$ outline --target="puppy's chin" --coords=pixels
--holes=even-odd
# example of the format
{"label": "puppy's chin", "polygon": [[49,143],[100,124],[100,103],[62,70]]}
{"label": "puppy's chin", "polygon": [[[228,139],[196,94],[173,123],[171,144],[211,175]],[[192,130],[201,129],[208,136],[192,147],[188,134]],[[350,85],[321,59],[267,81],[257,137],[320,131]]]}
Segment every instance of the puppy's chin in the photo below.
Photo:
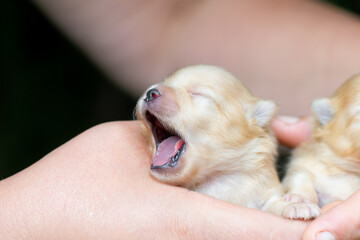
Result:
{"label": "puppy's chin", "polygon": [[151,167],[150,172],[154,178],[162,182],[167,183],[173,185],[177,185],[181,186],[184,183],[182,171],[183,168],[181,167],[182,163],[181,162],[185,159],[181,159],[177,164],[176,166],[168,166],[157,168]]}
{"label": "puppy's chin", "polygon": [[189,187],[189,183],[192,183],[197,172],[198,166],[194,166],[194,161],[188,161],[188,158],[192,159],[188,155],[185,151],[182,156],[178,159],[176,165],[171,165],[171,163],[165,165],[160,167],[154,167],[152,164],[150,171],[151,175],[156,179],[162,182],[173,185],[185,187]]}

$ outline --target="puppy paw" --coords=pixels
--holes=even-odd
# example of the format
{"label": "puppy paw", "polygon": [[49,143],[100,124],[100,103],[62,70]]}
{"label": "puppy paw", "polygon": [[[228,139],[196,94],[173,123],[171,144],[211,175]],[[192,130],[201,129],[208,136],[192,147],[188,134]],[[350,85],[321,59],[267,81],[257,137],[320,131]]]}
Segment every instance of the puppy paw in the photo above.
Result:
{"label": "puppy paw", "polygon": [[293,220],[310,220],[315,218],[320,215],[321,212],[319,207],[316,204],[307,202],[290,202],[288,206],[284,209],[283,213],[283,217]]}

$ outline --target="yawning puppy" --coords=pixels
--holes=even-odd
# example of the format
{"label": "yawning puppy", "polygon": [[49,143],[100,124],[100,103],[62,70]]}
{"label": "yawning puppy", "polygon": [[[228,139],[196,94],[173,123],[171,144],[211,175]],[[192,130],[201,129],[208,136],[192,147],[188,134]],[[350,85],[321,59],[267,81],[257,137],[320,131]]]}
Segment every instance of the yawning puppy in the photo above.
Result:
{"label": "yawning puppy", "polygon": [[[312,105],[312,110],[314,118],[314,126],[312,138],[307,142],[303,144],[295,150],[286,175],[283,181],[288,198],[295,202],[310,202],[318,204],[322,206],[333,201],[346,199],[354,192],[360,189],[360,79],[360,74],[350,79],[339,88],[331,98],[326,98],[315,100]],[[318,215],[319,212],[312,212],[313,218]]]}
{"label": "yawning puppy", "polygon": [[151,167],[151,173],[156,179],[169,184],[180,186],[240,205],[269,211],[289,218],[289,212],[294,211],[291,207],[292,204],[283,200],[284,193],[274,166],[276,151],[276,142],[268,126],[276,112],[276,105],[270,101],[265,101],[255,97],[231,74],[218,67],[201,65],[188,67],[180,70],[168,77],[164,82],[151,86],[139,100],[137,106],[137,118],[143,121],[150,139],[150,145],[153,155]]}

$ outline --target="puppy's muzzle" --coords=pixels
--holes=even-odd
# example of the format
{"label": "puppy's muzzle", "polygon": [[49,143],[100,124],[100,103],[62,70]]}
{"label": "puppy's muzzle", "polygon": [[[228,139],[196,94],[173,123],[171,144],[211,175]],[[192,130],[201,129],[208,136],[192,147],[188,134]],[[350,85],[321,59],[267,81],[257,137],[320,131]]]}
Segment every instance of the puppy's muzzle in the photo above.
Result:
{"label": "puppy's muzzle", "polygon": [[159,90],[155,88],[151,88],[153,89],[148,90],[146,94],[145,102],[149,102],[154,100],[160,97],[161,95]]}

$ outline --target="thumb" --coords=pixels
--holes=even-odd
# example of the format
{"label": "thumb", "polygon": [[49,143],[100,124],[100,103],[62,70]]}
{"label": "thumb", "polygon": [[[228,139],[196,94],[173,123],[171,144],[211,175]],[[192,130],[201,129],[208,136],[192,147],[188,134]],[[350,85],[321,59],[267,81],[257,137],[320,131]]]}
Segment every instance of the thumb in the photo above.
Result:
{"label": "thumb", "polygon": [[284,145],[290,147],[295,147],[304,141],[310,138],[310,128],[311,126],[309,117],[302,117],[302,118],[283,116],[279,116],[272,121],[272,127],[279,142]]}
{"label": "thumb", "polygon": [[340,203],[328,210],[320,216],[309,225],[305,231],[303,236],[303,240],[345,240],[360,239],[360,191],[355,193],[348,199]]}

